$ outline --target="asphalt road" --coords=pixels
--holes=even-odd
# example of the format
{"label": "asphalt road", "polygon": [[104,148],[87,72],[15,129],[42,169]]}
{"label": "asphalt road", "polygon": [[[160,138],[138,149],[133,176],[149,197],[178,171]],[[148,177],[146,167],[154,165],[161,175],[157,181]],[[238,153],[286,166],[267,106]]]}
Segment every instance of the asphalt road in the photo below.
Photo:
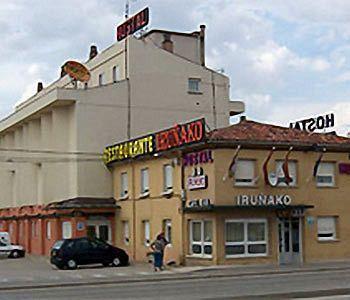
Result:
{"label": "asphalt road", "polygon": [[185,299],[230,299],[234,298],[239,299],[290,299],[297,298],[320,299],[324,300],[329,299],[350,299],[350,270],[337,271],[317,272],[301,272],[289,274],[260,275],[237,277],[207,278],[197,279],[185,279],[159,282],[155,281],[149,282],[144,282],[116,284],[108,284],[92,286],[65,287],[57,288],[29,289],[6,291],[0,292],[0,299],[8,300],[13,299],[117,299],[174,299],[178,300]]}

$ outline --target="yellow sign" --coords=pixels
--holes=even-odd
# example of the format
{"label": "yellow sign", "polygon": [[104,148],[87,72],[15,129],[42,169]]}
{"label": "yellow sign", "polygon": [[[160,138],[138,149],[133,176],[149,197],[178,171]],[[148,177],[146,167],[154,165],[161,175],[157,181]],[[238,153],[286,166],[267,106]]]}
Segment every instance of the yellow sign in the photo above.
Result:
{"label": "yellow sign", "polygon": [[105,164],[107,164],[113,161],[119,161],[130,158],[134,158],[141,155],[150,154],[154,152],[154,138],[153,134],[148,136],[144,137],[111,146],[105,148],[104,152],[103,157]]}

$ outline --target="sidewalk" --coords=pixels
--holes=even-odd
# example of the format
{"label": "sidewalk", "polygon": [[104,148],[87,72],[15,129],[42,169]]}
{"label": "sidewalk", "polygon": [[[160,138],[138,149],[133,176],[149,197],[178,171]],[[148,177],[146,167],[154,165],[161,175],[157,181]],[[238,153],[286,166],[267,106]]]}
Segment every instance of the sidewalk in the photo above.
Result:
{"label": "sidewalk", "polygon": [[0,290],[58,287],[77,285],[119,284],[124,283],[158,281],[165,281],[186,279],[230,277],[259,276],[275,274],[283,274],[307,272],[322,272],[340,270],[350,270],[350,261],[343,261],[308,264],[301,266],[250,265],[248,266],[239,265],[209,266],[210,267],[197,266],[175,267],[167,267],[163,272],[154,272],[151,264],[137,263],[127,267],[112,268],[112,267],[105,268],[98,266],[92,266],[82,267],[76,270],[58,270],[51,266],[47,258],[41,257],[29,256],[23,259],[14,260],[4,259],[0,259]]}

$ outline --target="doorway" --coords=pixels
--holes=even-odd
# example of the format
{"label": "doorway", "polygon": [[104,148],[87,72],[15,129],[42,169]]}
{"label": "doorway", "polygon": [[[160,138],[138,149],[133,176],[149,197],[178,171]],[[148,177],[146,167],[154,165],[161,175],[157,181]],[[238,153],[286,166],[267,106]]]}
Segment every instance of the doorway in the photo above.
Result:
{"label": "doorway", "polygon": [[278,238],[279,244],[278,242],[279,252],[279,264],[297,264],[302,263],[302,249],[301,244],[302,246],[301,225],[301,217],[291,217],[289,218],[278,218]]}
{"label": "doorway", "polygon": [[89,220],[87,223],[87,236],[91,238],[98,238],[109,243],[113,242],[112,241],[111,236],[112,238],[111,230],[111,226],[109,221],[101,220]]}

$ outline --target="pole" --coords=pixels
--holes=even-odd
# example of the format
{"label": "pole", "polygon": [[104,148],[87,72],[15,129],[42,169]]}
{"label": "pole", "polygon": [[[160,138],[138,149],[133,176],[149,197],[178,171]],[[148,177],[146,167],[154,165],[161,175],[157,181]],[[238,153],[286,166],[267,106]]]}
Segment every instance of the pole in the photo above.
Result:
{"label": "pole", "polygon": [[[128,74],[128,37],[126,37],[125,42],[125,47],[124,51],[125,59],[125,78],[127,82],[127,139],[130,139],[131,137],[131,93],[130,82]],[[129,0],[126,0],[125,7],[125,19],[128,19],[129,13]]]}

